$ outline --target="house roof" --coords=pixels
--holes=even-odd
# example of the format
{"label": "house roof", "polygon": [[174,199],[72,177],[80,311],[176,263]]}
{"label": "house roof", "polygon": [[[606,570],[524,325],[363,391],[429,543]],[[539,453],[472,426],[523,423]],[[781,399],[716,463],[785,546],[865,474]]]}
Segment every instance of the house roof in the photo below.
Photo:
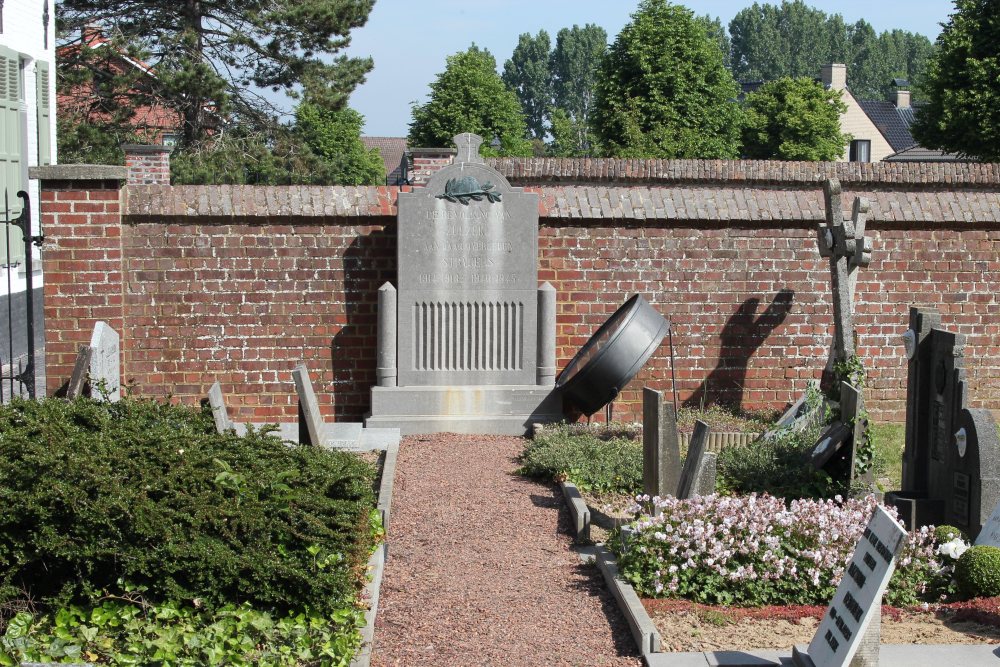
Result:
{"label": "house roof", "polygon": [[904,117],[903,109],[899,109],[891,102],[879,100],[857,100],[860,107],[886,139],[894,151],[901,151],[912,146],[916,143],[910,132],[909,127],[913,117],[911,108],[907,109]]}
{"label": "house roof", "polygon": [[397,184],[402,175],[402,164],[404,155],[407,149],[407,139],[403,137],[384,137],[362,136],[361,139],[366,148],[370,150],[374,148],[378,150],[383,160],[387,177],[387,184]]}
{"label": "house roof", "polygon": [[893,162],[975,162],[975,160],[939,150],[926,148],[919,145],[915,144],[911,146],[883,158],[884,161]]}

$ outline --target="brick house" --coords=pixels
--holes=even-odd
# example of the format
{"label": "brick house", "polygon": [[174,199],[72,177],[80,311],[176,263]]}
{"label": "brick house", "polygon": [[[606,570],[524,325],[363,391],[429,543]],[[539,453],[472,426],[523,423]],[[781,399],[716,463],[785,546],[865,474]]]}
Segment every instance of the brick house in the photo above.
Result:
{"label": "brick house", "polygon": [[[101,57],[101,66],[107,71],[94,71],[95,78],[132,73],[136,74],[134,90],[122,91],[121,100],[122,105],[133,104],[136,98],[143,100],[136,108],[131,123],[148,144],[172,146],[180,137],[183,119],[181,114],[158,99],[155,93],[156,75],[153,67],[118,50],[97,25],[83,28],[79,41],[61,46],[56,53],[62,61],[71,58],[83,45],[98,52]],[[59,117],[100,123],[109,119],[110,115],[104,105],[106,101],[96,95],[92,84],[74,87],[68,91],[61,91],[56,98]]]}

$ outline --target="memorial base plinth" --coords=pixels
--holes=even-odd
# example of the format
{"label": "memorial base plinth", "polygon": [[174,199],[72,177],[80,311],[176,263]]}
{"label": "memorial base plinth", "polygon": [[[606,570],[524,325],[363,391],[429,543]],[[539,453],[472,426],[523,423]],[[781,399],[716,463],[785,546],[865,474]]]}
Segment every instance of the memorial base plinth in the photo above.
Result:
{"label": "memorial base plinth", "polygon": [[425,434],[448,432],[480,434],[524,435],[530,432],[532,424],[557,422],[563,419],[561,396],[551,387],[528,385],[487,385],[481,386],[438,386],[372,387],[372,411],[365,421],[366,427],[388,427],[399,428],[402,435]]}
{"label": "memorial base plinth", "polygon": [[894,491],[885,494],[885,504],[896,508],[899,514],[900,521],[907,530],[913,530],[928,525],[940,525],[945,522],[945,502],[941,499],[934,499],[928,498],[926,493],[911,491]]}

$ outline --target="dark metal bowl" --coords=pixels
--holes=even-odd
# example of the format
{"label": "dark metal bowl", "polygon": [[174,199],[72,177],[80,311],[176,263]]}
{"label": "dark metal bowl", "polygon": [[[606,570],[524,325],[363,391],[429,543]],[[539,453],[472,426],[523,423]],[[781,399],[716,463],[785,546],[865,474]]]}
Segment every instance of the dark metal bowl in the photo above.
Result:
{"label": "dark metal bowl", "polygon": [[636,294],[627,301],[599,328],[562,371],[556,380],[556,386],[576,407],[589,416],[614,399],[620,391],[635,375],[657,348],[668,331],[668,322],[640,295]]}

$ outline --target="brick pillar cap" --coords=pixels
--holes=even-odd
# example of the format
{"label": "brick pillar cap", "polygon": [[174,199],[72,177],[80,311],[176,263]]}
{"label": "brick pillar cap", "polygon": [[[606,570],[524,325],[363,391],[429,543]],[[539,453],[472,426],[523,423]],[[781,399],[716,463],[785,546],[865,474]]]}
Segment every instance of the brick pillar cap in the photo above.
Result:
{"label": "brick pillar cap", "polygon": [[456,148],[411,148],[408,152],[414,156],[420,156],[432,154],[442,155],[457,155],[458,152]]}
{"label": "brick pillar cap", "polygon": [[123,166],[80,164],[62,164],[33,167],[29,168],[29,178],[42,181],[56,180],[61,181],[103,181],[114,180],[125,181],[127,177],[127,168]]}
{"label": "brick pillar cap", "polygon": [[168,153],[172,152],[173,146],[153,145],[131,144],[122,144],[121,147],[126,154],[149,154]]}

